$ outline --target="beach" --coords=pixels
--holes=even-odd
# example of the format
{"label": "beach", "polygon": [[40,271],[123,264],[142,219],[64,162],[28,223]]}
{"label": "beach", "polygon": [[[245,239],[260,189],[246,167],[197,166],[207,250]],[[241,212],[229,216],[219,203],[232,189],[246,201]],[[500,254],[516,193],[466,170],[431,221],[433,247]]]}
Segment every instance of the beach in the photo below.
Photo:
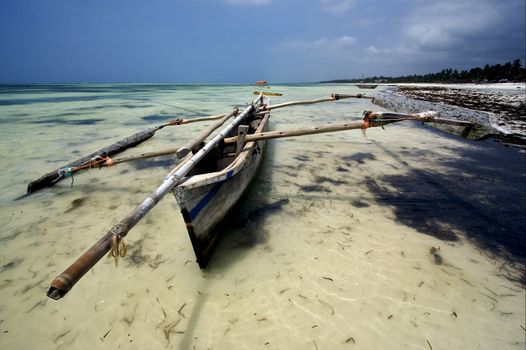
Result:
{"label": "beach", "polygon": [[[52,349],[75,348],[170,349],[497,349],[524,349],[525,341],[526,154],[522,148],[508,147],[493,140],[469,141],[419,123],[408,122],[373,129],[291,138],[269,141],[260,171],[228,226],[207,269],[199,270],[180,211],[172,195],[168,195],[124,238],[129,250],[117,265],[104,257],[62,300],[54,302],[45,295],[51,281],[158,186],[178,161],[168,156],[91,170],[14,202],[25,191],[28,182],[51,170],[124,137],[173,118],[221,114],[252,101],[254,87],[247,84],[90,84],[5,86],[0,89],[0,146],[3,153],[0,198],[1,241],[0,264],[0,347]],[[364,110],[389,111],[362,98],[272,111],[270,131],[361,119]],[[352,94],[365,92],[349,84],[284,84],[271,87],[284,95],[272,98],[272,103],[327,97],[333,93]],[[125,151],[124,156],[183,144],[210,124],[197,123],[166,128],[138,148]],[[408,89],[403,94],[435,103],[421,91]],[[384,85],[366,95],[392,94]],[[522,132],[511,120],[501,128]]]}

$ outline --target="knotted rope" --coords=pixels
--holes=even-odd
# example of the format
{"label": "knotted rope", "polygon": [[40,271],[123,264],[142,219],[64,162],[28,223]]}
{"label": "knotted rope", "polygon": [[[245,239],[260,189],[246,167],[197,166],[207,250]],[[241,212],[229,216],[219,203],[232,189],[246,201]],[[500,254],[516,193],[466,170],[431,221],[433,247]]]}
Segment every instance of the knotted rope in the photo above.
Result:
{"label": "knotted rope", "polygon": [[367,139],[366,130],[368,128],[372,126],[373,125],[373,121],[376,121],[376,114],[373,112],[364,111],[363,116],[363,123],[361,129],[362,133],[364,138]]}
{"label": "knotted rope", "polygon": [[119,257],[124,257],[127,251],[127,247],[121,235],[125,231],[126,227],[124,224],[117,224],[112,228],[110,232],[112,233],[111,244],[110,249],[108,255],[108,259],[113,257],[115,262],[115,266],[117,266]]}
{"label": "knotted rope", "polygon": [[52,181],[54,183],[66,177],[71,177],[71,182],[70,186],[73,187],[74,179],[73,175],[77,172],[81,170],[88,169],[88,170],[92,168],[97,166],[100,168],[104,166],[109,167],[113,165],[113,161],[110,157],[106,156],[95,156],[85,163],[75,167],[67,167],[58,169],[57,174],[58,175],[56,179]]}
{"label": "knotted rope", "polygon": [[61,179],[65,177],[71,177],[71,182],[70,186],[72,187],[74,183],[74,178],[73,176],[75,169],[70,167],[65,167],[67,168],[62,168],[58,170],[58,176],[53,182],[52,180],[53,183],[57,182]]}

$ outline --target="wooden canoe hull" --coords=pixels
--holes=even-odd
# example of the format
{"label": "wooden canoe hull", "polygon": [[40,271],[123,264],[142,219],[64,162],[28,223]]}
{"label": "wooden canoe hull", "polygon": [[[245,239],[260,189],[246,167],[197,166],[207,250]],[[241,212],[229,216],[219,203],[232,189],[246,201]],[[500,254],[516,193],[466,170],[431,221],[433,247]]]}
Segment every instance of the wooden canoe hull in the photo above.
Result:
{"label": "wooden canoe hull", "polygon": [[[174,189],[174,194],[180,208],[199,265],[202,269],[207,266],[221,232],[222,225],[229,214],[241,197],[256,174],[262,161],[266,141],[248,142],[239,155],[231,164],[222,171],[195,176]],[[268,123],[268,117],[265,117],[258,130],[266,131]]]}

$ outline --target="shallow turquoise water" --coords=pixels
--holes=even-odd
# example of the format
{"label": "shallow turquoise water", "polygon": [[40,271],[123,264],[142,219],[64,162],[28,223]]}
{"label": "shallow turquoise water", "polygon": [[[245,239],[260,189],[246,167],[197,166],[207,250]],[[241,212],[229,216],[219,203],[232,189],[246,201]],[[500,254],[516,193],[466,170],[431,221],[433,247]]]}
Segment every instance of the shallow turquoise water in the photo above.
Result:
{"label": "shallow turquoise water", "polygon": [[[3,154],[0,177],[0,245],[0,347],[5,348],[83,348],[94,347],[207,349],[254,348],[284,349],[391,348],[450,348],[524,348],[524,337],[524,265],[525,175],[525,153],[490,142],[468,142],[412,123],[367,131],[365,136],[356,131],[270,141],[261,171],[206,270],[199,270],[174,198],[169,194],[126,238],[130,250],[118,267],[104,258],[62,301],[53,301],[44,296],[50,281],[153,190],[176,163],[172,156],[120,165],[75,176],[72,188],[69,180],[16,202],[30,180],[124,137],[172,118],[220,114],[252,101],[254,87],[247,85],[166,85],[116,84],[108,85],[54,85],[0,86],[0,149]],[[271,117],[271,130],[359,119],[363,111],[380,109],[366,100],[345,100],[339,102],[277,110]],[[275,85],[271,89],[285,95],[271,98],[274,104],[291,100],[326,97],[333,93],[362,93],[350,85]],[[140,147],[126,151],[125,155],[180,145],[207,125],[198,123],[162,129]],[[429,251],[440,246],[438,257]]]}

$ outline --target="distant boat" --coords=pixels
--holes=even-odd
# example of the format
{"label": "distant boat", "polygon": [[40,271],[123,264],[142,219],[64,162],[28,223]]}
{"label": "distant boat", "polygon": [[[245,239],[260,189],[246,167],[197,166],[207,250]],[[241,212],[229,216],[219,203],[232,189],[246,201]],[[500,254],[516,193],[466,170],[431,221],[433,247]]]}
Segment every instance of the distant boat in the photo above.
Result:
{"label": "distant boat", "polygon": [[357,87],[361,89],[374,89],[379,85],[373,84],[356,84]]}
{"label": "distant boat", "polygon": [[[258,95],[261,93],[262,93],[266,96],[280,96],[284,95],[282,93],[272,92],[258,91],[254,91],[253,93],[254,95]],[[270,87],[267,80],[257,80],[255,84],[260,87],[267,87],[269,90],[270,88]]]}

